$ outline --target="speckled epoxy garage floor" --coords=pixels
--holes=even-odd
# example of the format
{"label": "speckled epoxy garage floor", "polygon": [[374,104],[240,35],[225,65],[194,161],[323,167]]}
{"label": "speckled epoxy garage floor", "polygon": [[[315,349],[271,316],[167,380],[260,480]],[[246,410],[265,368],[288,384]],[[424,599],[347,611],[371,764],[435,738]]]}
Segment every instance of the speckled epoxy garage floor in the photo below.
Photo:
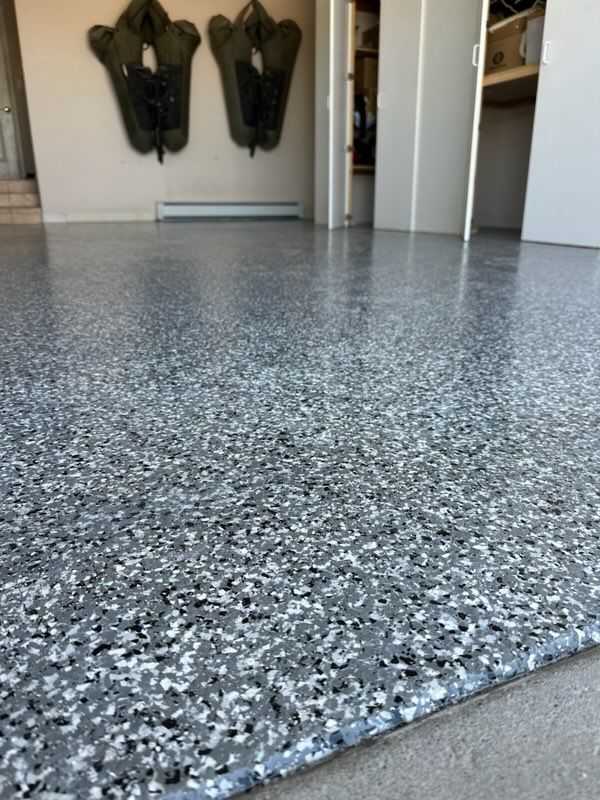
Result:
{"label": "speckled epoxy garage floor", "polygon": [[0,228],[0,479],[2,495],[0,514],[0,797],[95,798],[175,797],[221,798],[600,640],[600,258],[590,251],[523,245],[504,237],[480,237],[467,250],[457,239],[357,232],[331,235],[303,224],[55,227],[43,232]]}

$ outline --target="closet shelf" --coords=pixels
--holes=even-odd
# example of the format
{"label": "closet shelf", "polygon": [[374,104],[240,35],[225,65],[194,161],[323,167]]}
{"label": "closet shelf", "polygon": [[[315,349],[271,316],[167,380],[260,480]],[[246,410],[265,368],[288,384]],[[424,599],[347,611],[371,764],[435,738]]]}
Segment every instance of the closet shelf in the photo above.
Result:
{"label": "closet shelf", "polygon": [[365,165],[355,164],[353,167],[354,174],[375,174],[375,165]]}
{"label": "closet shelf", "polygon": [[370,48],[359,46],[357,46],[355,52],[357,58],[366,57],[379,57],[379,50],[375,48]]}
{"label": "closet shelf", "polygon": [[484,77],[483,100],[484,105],[497,108],[509,108],[534,103],[537,94],[539,74],[539,64],[526,65],[488,75]]}
{"label": "closet shelf", "polygon": [[509,69],[489,74],[484,76],[483,85],[484,88],[519,80],[538,75],[540,70],[540,64],[531,64],[529,65],[524,65]]}

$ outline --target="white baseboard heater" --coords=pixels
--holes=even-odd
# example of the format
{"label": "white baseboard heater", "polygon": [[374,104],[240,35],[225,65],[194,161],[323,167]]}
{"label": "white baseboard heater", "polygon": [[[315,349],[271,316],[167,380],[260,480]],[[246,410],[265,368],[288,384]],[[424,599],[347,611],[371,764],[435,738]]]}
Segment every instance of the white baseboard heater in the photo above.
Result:
{"label": "white baseboard heater", "polygon": [[304,219],[304,205],[299,203],[170,203],[157,203],[157,220],[162,221],[175,221],[234,219]]}

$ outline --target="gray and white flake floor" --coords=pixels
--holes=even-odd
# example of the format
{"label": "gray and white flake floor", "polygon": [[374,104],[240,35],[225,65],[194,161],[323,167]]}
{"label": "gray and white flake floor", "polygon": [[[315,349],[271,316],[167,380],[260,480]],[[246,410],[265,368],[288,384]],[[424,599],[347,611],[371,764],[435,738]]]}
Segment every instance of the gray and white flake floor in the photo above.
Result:
{"label": "gray and white flake floor", "polygon": [[468,249],[453,238],[352,232],[329,235],[306,224],[53,227],[45,232],[0,228],[0,588],[0,797],[127,798],[167,795],[204,800],[233,794],[600,641],[600,258],[591,251],[523,245],[503,236],[478,238]]}

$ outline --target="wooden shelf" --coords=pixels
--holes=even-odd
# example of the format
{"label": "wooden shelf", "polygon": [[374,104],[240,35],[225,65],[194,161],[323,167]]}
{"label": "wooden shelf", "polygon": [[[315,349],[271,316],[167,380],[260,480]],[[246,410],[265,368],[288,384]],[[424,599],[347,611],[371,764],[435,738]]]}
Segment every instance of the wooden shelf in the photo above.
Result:
{"label": "wooden shelf", "polygon": [[540,73],[540,64],[531,64],[529,65],[523,65],[510,69],[498,71],[484,76],[483,87],[485,88],[536,76]]}
{"label": "wooden shelf", "polygon": [[375,48],[368,48],[360,46],[357,46],[355,52],[357,58],[368,57],[372,57],[379,58],[379,50]]}
{"label": "wooden shelf", "polygon": [[535,103],[537,94],[539,75],[539,64],[522,66],[509,70],[505,70],[485,76],[483,92],[483,105],[489,107],[494,107],[499,109],[516,107]]}
{"label": "wooden shelf", "polygon": [[357,164],[353,165],[353,174],[375,174],[375,165],[366,165]]}

